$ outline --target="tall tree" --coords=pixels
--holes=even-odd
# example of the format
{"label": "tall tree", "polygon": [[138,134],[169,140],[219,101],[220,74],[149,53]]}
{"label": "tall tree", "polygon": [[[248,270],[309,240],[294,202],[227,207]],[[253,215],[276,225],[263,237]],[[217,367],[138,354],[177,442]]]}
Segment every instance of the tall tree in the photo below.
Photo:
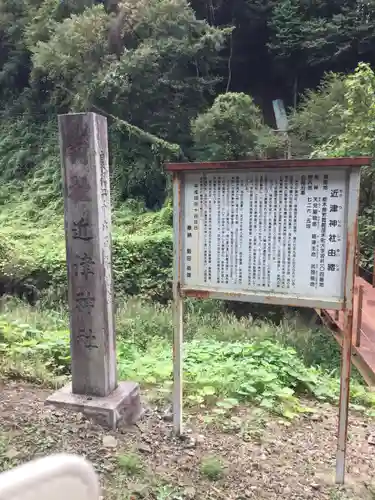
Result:
{"label": "tall tree", "polygon": [[141,0],[136,4],[131,1],[122,1],[119,20],[122,24],[120,31],[121,53],[111,54],[108,37],[112,16],[99,5],[86,9],[81,15],[74,15],[56,25],[48,41],[36,43],[32,48],[33,74],[34,79],[47,78],[55,84],[56,94],[60,96],[66,89],[66,98],[73,110],[86,109],[95,104],[109,112],[163,138],[181,143],[188,141],[190,119],[205,105],[206,99],[214,89],[217,79],[213,73],[219,52],[225,41],[227,31],[209,26],[205,21],[197,20],[194,13],[185,0]]}
{"label": "tall tree", "polygon": [[278,65],[289,84],[292,84],[294,106],[296,106],[298,89],[298,80],[305,67],[305,52],[303,44],[303,33],[302,28],[304,21],[304,17],[299,0],[284,0],[280,2],[277,2],[272,11],[268,24],[271,31],[271,40],[268,44],[269,49],[274,53],[275,59]]}

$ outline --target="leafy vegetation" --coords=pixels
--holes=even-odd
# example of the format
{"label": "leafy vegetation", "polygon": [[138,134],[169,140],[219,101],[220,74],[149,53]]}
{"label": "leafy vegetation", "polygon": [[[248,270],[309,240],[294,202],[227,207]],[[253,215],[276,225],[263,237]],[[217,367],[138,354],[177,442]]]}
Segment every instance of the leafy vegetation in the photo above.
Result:
{"label": "leafy vegetation", "polygon": [[216,457],[212,456],[210,457],[206,457],[202,459],[200,470],[201,470],[201,474],[205,476],[209,479],[214,481],[220,479],[223,475],[223,465],[221,460]]}
{"label": "leafy vegetation", "polygon": [[[317,334],[305,329],[298,332],[296,325],[284,323],[278,328],[271,324],[236,318],[220,311],[219,304],[212,310],[212,305],[191,302],[188,309],[184,367],[185,380],[184,387],[186,401],[189,406],[205,408],[216,418],[225,417],[243,403],[249,402],[289,419],[309,410],[300,401],[299,396],[312,396],[323,401],[337,401],[339,394],[339,378],[332,370],[332,364],[327,361],[327,367],[314,365],[308,366],[302,361],[302,354],[308,357],[308,342],[300,344],[299,351],[287,346],[289,336],[294,332],[310,340]],[[32,307],[27,307],[16,301],[7,301],[3,306],[3,312],[0,318],[0,350],[3,360],[2,373],[7,376],[22,377],[39,382],[60,383],[64,381],[70,370],[69,336],[66,313],[39,311]],[[168,396],[171,387],[172,371],[172,358],[171,339],[172,331],[171,312],[168,306],[149,305],[132,300],[121,304],[117,311],[117,344],[119,376],[123,379],[132,379],[140,382],[161,398]],[[351,389],[353,402],[370,412],[375,399],[360,383],[353,383]],[[315,346],[316,352],[309,357],[315,358],[322,344]]]}
{"label": "leafy vegetation", "polygon": [[143,469],[142,459],[137,453],[131,452],[133,453],[120,454],[117,458],[118,464],[121,469],[126,473],[130,475],[136,475],[141,473]]}
{"label": "leafy vegetation", "polygon": [[203,161],[237,160],[249,158],[268,156],[282,151],[282,143],[263,122],[261,111],[254,103],[250,96],[243,93],[229,93],[218,95],[211,108],[197,117],[192,124],[192,134],[196,150],[196,157]]}

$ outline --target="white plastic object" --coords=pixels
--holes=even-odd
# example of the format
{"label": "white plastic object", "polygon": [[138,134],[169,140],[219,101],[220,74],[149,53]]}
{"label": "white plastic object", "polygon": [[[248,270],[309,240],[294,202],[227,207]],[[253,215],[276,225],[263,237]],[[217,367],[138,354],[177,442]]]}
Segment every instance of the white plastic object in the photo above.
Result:
{"label": "white plastic object", "polygon": [[0,474],[0,500],[100,500],[100,490],[98,478],[91,464],[82,457],[66,454],[57,454],[32,461]]}

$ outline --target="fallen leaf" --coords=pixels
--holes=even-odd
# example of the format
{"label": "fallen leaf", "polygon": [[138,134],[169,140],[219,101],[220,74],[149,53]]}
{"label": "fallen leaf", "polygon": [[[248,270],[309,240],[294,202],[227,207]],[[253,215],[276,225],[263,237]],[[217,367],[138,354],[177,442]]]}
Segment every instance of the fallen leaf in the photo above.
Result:
{"label": "fallen leaf", "polygon": [[10,448],[10,449],[6,451],[5,456],[7,458],[11,460],[17,457],[21,453],[15,449],[14,448]]}
{"label": "fallen leaf", "polygon": [[106,435],[108,436],[103,436],[102,441],[103,446],[107,448],[116,448],[117,446],[117,439],[110,435]]}

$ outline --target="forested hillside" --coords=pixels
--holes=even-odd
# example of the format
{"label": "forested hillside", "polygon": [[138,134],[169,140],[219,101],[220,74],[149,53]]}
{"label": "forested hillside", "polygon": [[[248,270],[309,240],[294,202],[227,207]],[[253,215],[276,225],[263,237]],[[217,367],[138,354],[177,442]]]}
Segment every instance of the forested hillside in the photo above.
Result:
{"label": "forested hillside", "polygon": [[[117,291],[165,300],[170,296],[171,211],[167,179],[163,170],[164,161],[175,159],[229,159],[284,156],[286,142],[273,132],[272,99],[282,97],[289,106],[293,155],[323,155],[368,154],[373,152],[373,128],[375,76],[371,68],[375,52],[375,1],[247,0],[234,1],[212,0],[121,0],[0,0],[0,179],[1,226],[0,253],[1,292],[19,292],[21,287],[33,301],[37,289],[59,298],[64,297],[65,277],[62,207],[57,127],[57,113],[92,110],[107,115],[109,124],[112,185],[115,215],[114,260]],[[369,258],[374,241],[372,169],[364,173],[361,230],[364,254]]]}

